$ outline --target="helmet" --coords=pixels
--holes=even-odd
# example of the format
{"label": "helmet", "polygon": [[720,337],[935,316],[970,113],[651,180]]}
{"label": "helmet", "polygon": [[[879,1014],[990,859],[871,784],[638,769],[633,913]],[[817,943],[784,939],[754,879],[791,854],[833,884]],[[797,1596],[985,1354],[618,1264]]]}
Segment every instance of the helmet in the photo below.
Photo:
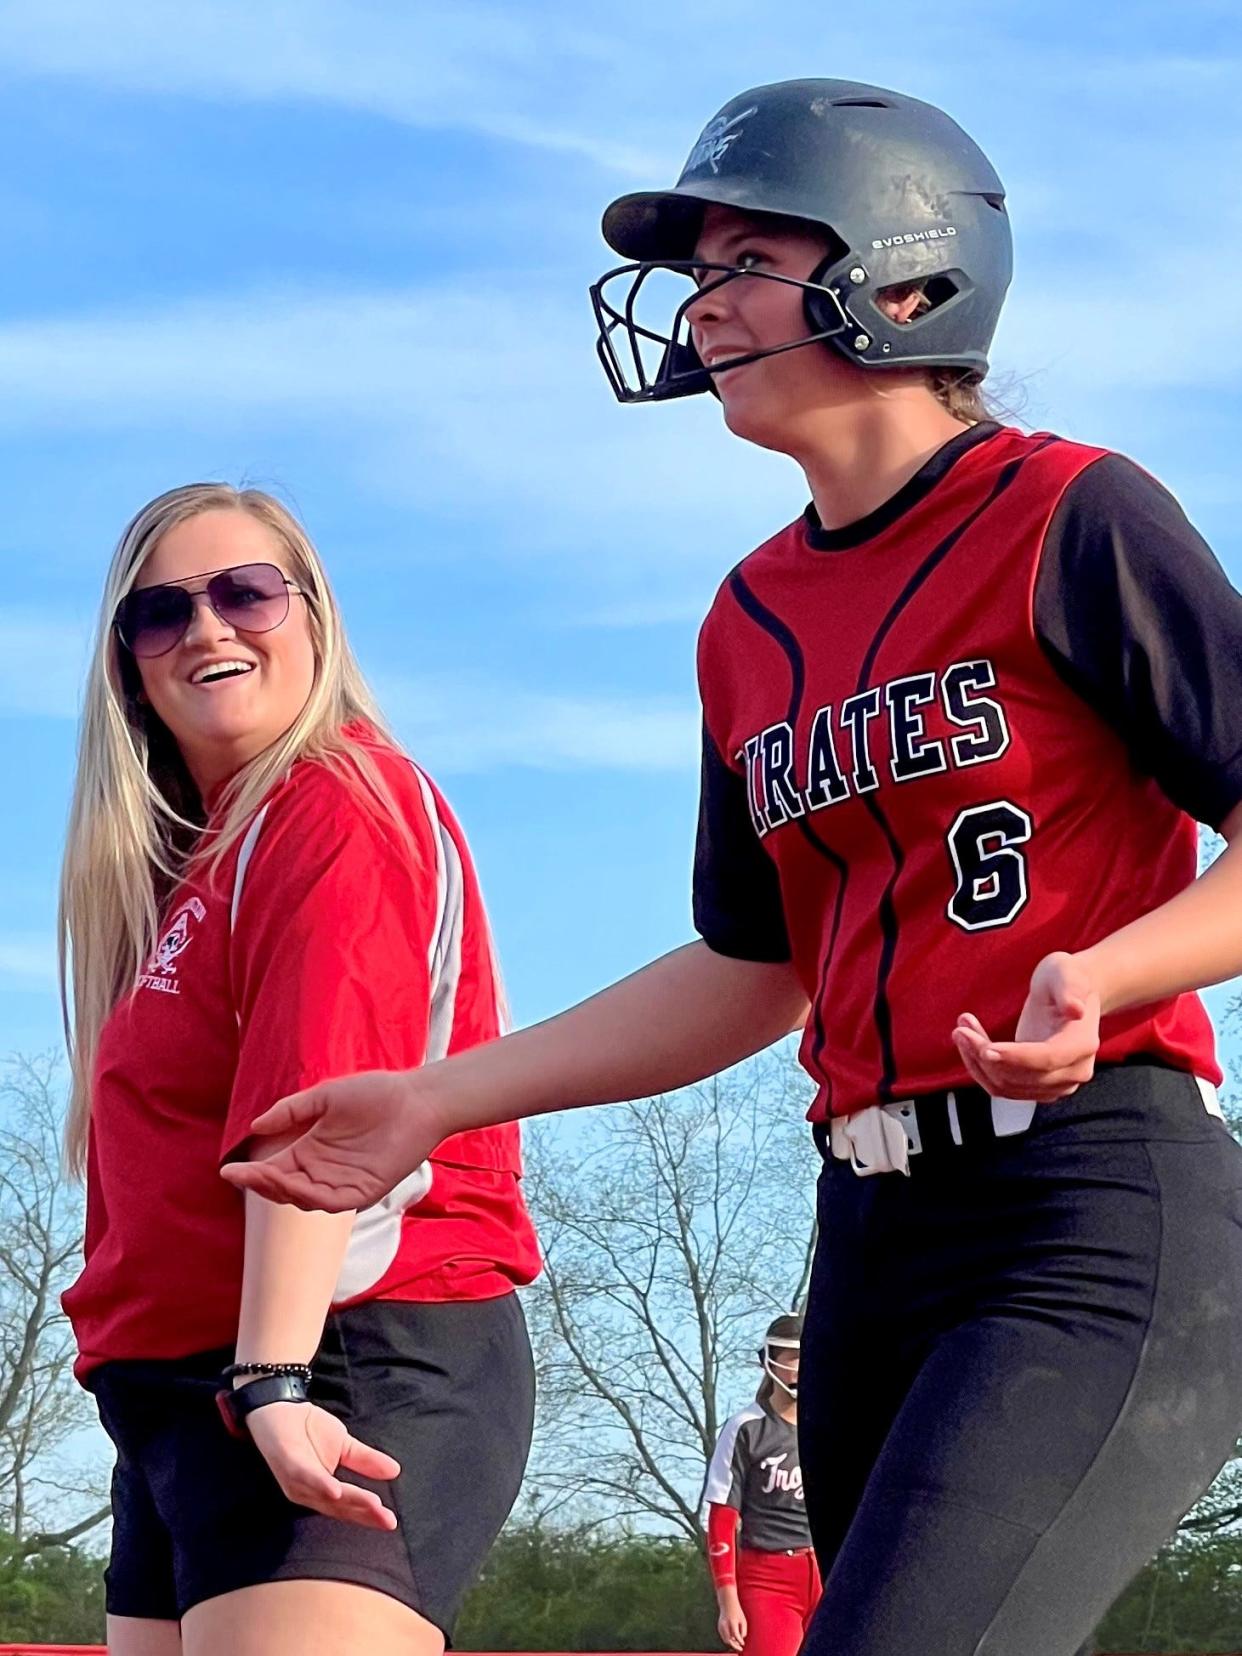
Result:
{"label": "helmet", "polygon": [[769,1326],[758,1354],[762,1367],[770,1379],[793,1399],[797,1398],[798,1383],[781,1377],[773,1365],[789,1359],[790,1355],[797,1355],[800,1349],[802,1326],[802,1317],[795,1313],[779,1315]]}
{"label": "helmet", "polygon": [[[673,189],[624,195],[603,216],[603,238],[630,263],[610,271],[590,289],[600,331],[597,350],[620,401],[652,400],[707,390],[715,373],[781,350],[822,341],[864,369],[951,367],[973,382],[987,374],[987,355],[1012,271],[1012,241],[1001,182],[983,152],[945,113],[912,97],[851,81],[807,79],[765,85],[734,97],[705,127]],[[712,274],[700,292],[744,273],[741,266],[704,266],[692,258],[708,204],[792,217],[831,232],[833,250],[801,286],[807,337],[703,368],[690,342],[682,304],[667,334],[636,321],[635,302],[653,269]],[[912,283],[921,286],[929,302],[923,314],[905,324],[894,321],[874,301],[885,288]],[[775,273],[747,272],[753,277],[791,282]],[[647,371],[652,345],[658,352],[654,374]]]}

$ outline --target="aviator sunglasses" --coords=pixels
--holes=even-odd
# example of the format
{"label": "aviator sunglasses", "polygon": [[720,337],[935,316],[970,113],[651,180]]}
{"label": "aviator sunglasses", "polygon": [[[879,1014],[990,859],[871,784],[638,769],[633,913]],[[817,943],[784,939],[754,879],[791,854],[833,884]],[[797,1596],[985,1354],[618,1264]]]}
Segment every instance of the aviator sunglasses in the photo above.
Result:
{"label": "aviator sunglasses", "polygon": [[[169,582],[132,590],[118,604],[113,624],[123,644],[136,658],[147,659],[164,655],[180,643],[193,621],[196,595],[205,594],[211,608],[220,621],[237,630],[252,633],[270,632],[281,625],[288,615],[290,595],[304,595],[276,565],[255,562],[189,578],[184,582]],[[188,586],[189,581],[202,582],[197,586]]]}

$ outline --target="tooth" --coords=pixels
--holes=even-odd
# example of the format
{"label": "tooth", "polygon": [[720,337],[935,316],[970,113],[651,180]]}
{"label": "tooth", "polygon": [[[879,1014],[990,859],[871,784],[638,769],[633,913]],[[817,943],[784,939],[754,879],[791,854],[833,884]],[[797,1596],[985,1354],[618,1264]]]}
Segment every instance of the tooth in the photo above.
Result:
{"label": "tooth", "polygon": [[218,678],[226,676],[239,676],[250,670],[249,664],[237,662],[229,662],[212,665],[199,671],[194,678],[195,683],[211,682]]}

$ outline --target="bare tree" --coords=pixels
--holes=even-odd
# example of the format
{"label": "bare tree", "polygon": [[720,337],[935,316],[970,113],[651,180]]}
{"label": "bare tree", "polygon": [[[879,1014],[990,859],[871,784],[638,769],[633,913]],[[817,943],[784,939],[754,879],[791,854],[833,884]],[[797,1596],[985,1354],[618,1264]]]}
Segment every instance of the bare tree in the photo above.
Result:
{"label": "bare tree", "polygon": [[681,1092],[600,1112],[587,1122],[545,1124],[530,1137],[527,1184],[546,1253],[546,1268],[528,1303],[541,1374],[540,1428],[529,1490],[540,1516],[605,1514],[610,1521],[643,1520],[703,1542],[698,1507],[704,1467],[728,1412],[754,1383],[754,1349],[765,1322],[804,1299],[813,1244],[815,1153],[802,1119],[811,1088],[788,1048],[780,1048],[726,1074]]}
{"label": "bare tree", "polygon": [[[55,1056],[11,1058],[0,1079],[0,1529],[10,1537],[18,1554],[29,1555],[76,1539],[108,1516],[108,1507],[99,1503],[97,1479],[67,1472],[60,1456],[69,1440],[92,1419],[89,1401],[72,1378],[73,1341],[58,1300],[80,1257],[82,1238],[81,1194],[61,1178],[59,1144],[63,1105],[62,1067]],[[89,1510],[82,1514],[83,1496],[89,1499]]]}

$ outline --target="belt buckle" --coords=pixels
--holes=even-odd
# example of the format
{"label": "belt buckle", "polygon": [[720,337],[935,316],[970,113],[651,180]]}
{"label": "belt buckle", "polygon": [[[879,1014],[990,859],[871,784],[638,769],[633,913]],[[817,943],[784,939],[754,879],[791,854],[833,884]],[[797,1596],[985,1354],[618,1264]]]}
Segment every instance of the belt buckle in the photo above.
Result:
{"label": "belt buckle", "polygon": [[901,1120],[889,1113],[889,1107],[876,1104],[848,1116],[832,1118],[830,1130],[831,1147],[834,1158],[848,1160],[856,1176],[865,1177],[891,1172],[909,1173],[910,1138]]}

